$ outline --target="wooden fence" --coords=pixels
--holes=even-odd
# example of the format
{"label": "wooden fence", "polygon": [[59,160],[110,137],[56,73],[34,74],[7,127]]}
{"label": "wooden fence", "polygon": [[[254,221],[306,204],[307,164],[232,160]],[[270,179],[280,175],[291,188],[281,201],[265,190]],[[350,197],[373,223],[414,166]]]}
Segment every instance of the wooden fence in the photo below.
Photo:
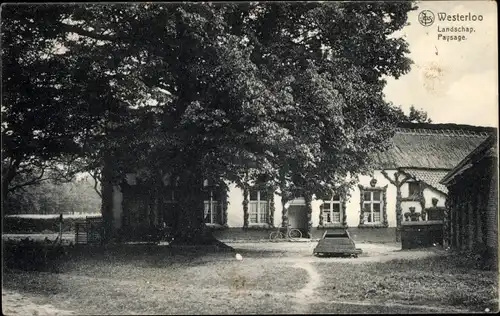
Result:
{"label": "wooden fence", "polygon": [[103,240],[103,221],[102,217],[98,216],[99,217],[86,217],[85,221],[80,221],[75,223],[75,244],[101,244]]}

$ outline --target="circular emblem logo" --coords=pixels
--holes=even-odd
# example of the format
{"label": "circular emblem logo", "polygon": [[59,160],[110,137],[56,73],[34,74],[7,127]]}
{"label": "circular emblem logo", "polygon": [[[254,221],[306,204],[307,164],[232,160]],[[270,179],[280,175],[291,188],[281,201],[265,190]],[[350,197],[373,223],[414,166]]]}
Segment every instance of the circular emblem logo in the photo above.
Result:
{"label": "circular emblem logo", "polygon": [[435,16],[433,12],[429,10],[424,10],[419,13],[418,18],[419,23],[424,26],[429,26],[433,24],[435,20]]}

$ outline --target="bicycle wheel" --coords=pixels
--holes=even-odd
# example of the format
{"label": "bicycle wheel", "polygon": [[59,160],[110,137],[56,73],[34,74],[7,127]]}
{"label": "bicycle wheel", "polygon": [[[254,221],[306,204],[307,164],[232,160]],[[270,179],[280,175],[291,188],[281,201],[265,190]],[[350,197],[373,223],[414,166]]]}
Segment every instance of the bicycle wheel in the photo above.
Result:
{"label": "bicycle wheel", "polygon": [[282,233],[277,231],[272,231],[274,232],[271,232],[269,237],[271,240],[275,240],[282,239],[283,237]]}
{"label": "bicycle wheel", "polygon": [[289,237],[292,238],[301,238],[302,236],[302,234],[300,230],[296,229],[291,229],[289,232]]}

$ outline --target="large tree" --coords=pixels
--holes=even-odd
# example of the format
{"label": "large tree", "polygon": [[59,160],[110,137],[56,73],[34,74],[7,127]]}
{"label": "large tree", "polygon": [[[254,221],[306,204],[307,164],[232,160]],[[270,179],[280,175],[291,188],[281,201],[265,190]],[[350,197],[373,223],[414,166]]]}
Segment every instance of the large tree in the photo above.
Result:
{"label": "large tree", "polygon": [[[99,91],[93,94],[82,88],[84,98],[95,97],[98,102],[99,133],[94,130],[89,142],[98,164],[102,164],[103,198],[103,215],[109,224],[111,186],[130,165],[147,167],[153,184],[166,172],[178,179],[179,219],[177,242],[205,242],[203,210],[199,205],[203,179],[226,180],[242,184],[265,176],[268,183],[286,193],[299,189],[308,194],[322,188],[349,186],[346,177],[369,171],[369,152],[383,148],[398,118],[396,110],[383,100],[384,76],[399,77],[410,69],[411,61],[405,56],[409,51],[406,41],[391,35],[407,24],[407,13],[415,7],[410,3],[333,3],[168,4],[98,5],[72,6],[69,14],[62,14],[53,22],[65,35],[72,34],[72,39],[64,41],[67,51],[76,59],[73,68],[90,63],[88,82],[98,81]],[[102,141],[97,141],[93,134],[100,135]]]}
{"label": "large tree", "polygon": [[[133,76],[127,76],[124,64],[129,62],[119,49],[110,45],[99,47],[100,43],[88,37],[80,38],[70,30],[76,25],[70,19],[78,10],[78,6],[40,5],[7,5],[2,8],[2,201],[7,201],[12,194],[19,196],[26,186],[37,185],[48,180],[69,181],[80,171],[87,171],[99,178],[104,148],[113,155],[113,145],[123,140],[113,136],[113,131],[121,132],[117,127],[122,121],[127,122],[130,116],[127,100],[133,102],[128,96],[137,94],[138,89]],[[124,61],[118,69],[113,61],[112,55],[117,55]],[[117,78],[120,74],[127,79]],[[127,127],[122,123],[121,130]]]}
{"label": "large tree", "polygon": [[2,200],[6,202],[9,194],[16,194],[26,186],[39,184],[47,180],[70,181],[79,170],[76,160],[86,157],[86,141],[93,136],[106,108],[101,106],[109,92],[86,55],[74,50],[70,52],[64,49],[63,43],[67,43],[67,33],[61,20],[70,15],[73,9],[67,6],[35,5],[4,5],[2,9],[1,29],[2,33]]}

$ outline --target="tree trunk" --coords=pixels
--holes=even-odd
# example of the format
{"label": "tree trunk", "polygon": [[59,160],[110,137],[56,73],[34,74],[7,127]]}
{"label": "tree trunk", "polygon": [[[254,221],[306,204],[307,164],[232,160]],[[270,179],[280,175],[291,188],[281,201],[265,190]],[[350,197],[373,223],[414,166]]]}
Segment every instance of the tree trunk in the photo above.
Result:
{"label": "tree trunk", "polygon": [[180,177],[177,186],[178,206],[176,210],[176,224],[174,227],[174,239],[171,244],[176,245],[217,245],[223,248],[233,249],[232,248],[220,242],[215,238],[210,230],[206,226],[204,220],[203,191],[203,180],[198,172],[185,171]]}
{"label": "tree trunk", "polygon": [[305,203],[306,203],[307,219],[307,230],[306,235],[307,233],[307,238],[312,238],[312,206],[311,204],[312,200],[312,196],[311,194],[306,192],[304,195]]}
{"label": "tree trunk", "polygon": [[8,193],[9,193],[8,189],[8,185],[9,185],[8,181],[4,178],[3,180],[2,178],[2,219],[4,215],[8,213],[8,202],[7,204],[8,198]]}
{"label": "tree trunk", "polygon": [[110,159],[107,154],[104,160],[104,164],[102,172],[102,183],[101,181],[102,190],[101,195],[102,193],[101,213],[103,218],[104,242],[109,242],[113,236],[113,176],[113,172]]}
{"label": "tree trunk", "polygon": [[2,169],[2,218],[8,211],[7,209],[8,205],[7,201],[8,201],[9,190],[9,186],[15,177],[17,173],[18,168],[20,164],[20,160],[15,160],[14,162],[10,164],[10,166],[6,168],[6,170],[5,171],[3,166]]}

